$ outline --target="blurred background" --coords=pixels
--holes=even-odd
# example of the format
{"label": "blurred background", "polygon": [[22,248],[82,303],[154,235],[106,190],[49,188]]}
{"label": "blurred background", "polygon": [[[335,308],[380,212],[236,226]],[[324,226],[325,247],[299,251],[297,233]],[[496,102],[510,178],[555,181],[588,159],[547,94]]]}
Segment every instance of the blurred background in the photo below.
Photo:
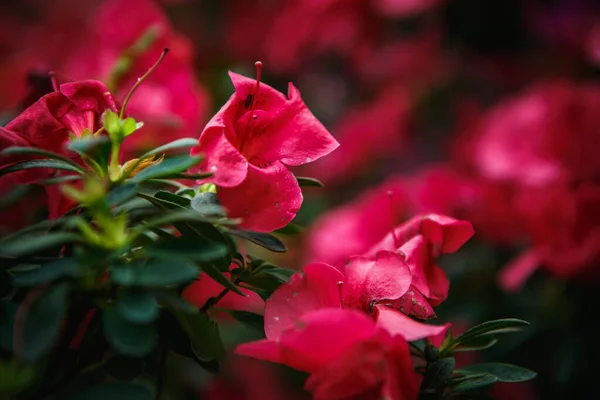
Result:
{"label": "blurred background", "polygon": [[[329,156],[296,170],[297,175],[319,178],[326,188],[305,188],[305,202],[294,223],[304,229],[302,233],[281,232],[290,250],[281,256],[262,254],[282,266],[297,269],[314,260],[334,264],[368,249],[396,225],[419,213],[436,212],[471,221],[478,233],[462,251],[441,261],[451,281],[450,298],[436,310],[439,322],[452,321],[454,334],[492,318],[515,317],[531,321],[531,327],[521,334],[504,337],[496,347],[456,361],[466,363],[490,360],[513,363],[538,371],[538,378],[531,382],[496,387],[491,395],[499,399],[588,399],[596,397],[598,295],[596,289],[600,275],[600,3],[592,0],[143,0],[24,0],[0,3],[0,120],[2,126],[52,88],[48,74],[51,70],[59,83],[82,79],[101,79],[121,102],[132,85],[158,57],[164,46],[172,51],[134,96],[127,112],[145,123],[143,133],[126,141],[128,155],[180,137],[198,137],[204,125],[234,91],[226,72],[230,70],[254,77],[254,61],[264,62],[262,81],[286,93],[289,80],[298,87],[306,104],[342,145]],[[277,366],[232,356],[223,369],[223,379],[172,355],[164,398],[183,398],[264,400],[308,398],[302,391],[303,375]],[[223,317],[221,330],[229,345],[256,338],[256,334]],[[28,222],[19,212],[1,216],[0,231],[5,233]],[[34,199],[20,205],[28,218],[41,216]],[[249,308],[234,298],[229,307]]]}

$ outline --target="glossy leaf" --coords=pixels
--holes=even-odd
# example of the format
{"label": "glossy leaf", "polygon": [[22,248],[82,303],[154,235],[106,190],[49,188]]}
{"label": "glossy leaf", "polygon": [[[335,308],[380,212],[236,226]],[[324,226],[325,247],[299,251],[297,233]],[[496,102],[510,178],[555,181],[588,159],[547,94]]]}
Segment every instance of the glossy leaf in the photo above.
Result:
{"label": "glossy leaf", "polygon": [[194,279],[198,276],[199,272],[198,268],[192,264],[184,262],[174,262],[170,261],[158,262],[143,264],[133,263],[127,266],[121,266],[113,267],[111,271],[111,279],[116,283],[125,286],[134,286],[161,287],[179,284],[186,283]]}
{"label": "glossy leaf", "polygon": [[86,154],[100,149],[101,150],[109,149],[111,144],[110,138],[106,136],[97,136],[93,137],[89,137],[81,138],[74,140],[70,140],[67,145],[68,149],[76,152],[82,154]]}
{"label": "glossy leaf", "polygon": [[324,187],[323,183],[317,179],[308,177],[296,177],[296,178],[300,187]]}
{"label": "glossy leaf", "polygon": [[500,382],[520,382],[530,380],[536,377],[536,373],[525,368],[509,364],[499,363],[482,363],[467,366],[460,369],[461,370],[454,371],[459,374],[483,374],[481,373],[490,374],[496,376]]}
{"label": "glossy leaf", "polygon": [[118,352],[126,356],[139,357],[149,354],[154,348],[156,340],[156,333],[152,324],[139,324],[133,323],[127,320],[114,308],[109,308],[104,310],[103,315],[103,323],[105,336],[109,344]]}
{"label": "glossy leaf", "polygon": [[232,310],[226,310],[233,318],[245,325],[260,332],[262,334],[264,334],[264,317],[261,315],[249,312],[244,311]]}
{"label": "glossy leaf", "polygon": [[232,230],[227,231],[231,234],[248,240],[262,247],[274,252],[284,252],[288,250],[283,243],[279,239],[272,235],[267,233],[247,231],[241,230]]}
{"label": "glossy leaf", "polygon": [[192,237],[182,236],[180,237],[174,237],[169,240],[165,240],[157,243],[150,247],[146,248],[145,253],[149,256],[164,259],[185,261],[188,260],[201,262],[214,260],[223,257],[227,254],[227,247],[222,243],[208,241],[194,240]]}
{"label": "glossy leaf", "polygon": [[124,318],[131,322],[140,324],[152,322],[159,315],[158,303],[155,297],[147,291],[139,289],[128,289],[119,291],[117,298],[116,309]]}
{"label": "glossy leaf", "polygon": [[226,352],[218,330],[217,324],[206,316],[206,314],[198,312],[199,313],[189,314],[177,313],[177,317],[184,329],[190,337],[192,349],[194,353],[200,360],[221,359],[225,357]]}
{"label": "glossy leaf", "polygon": [[76,243],[82,239],[76,234],[60,232],[52,232],[41,235],[28,235],[26,241],[20,237],[3,241],[0,241],[0,254],[17,257],[32,254],[51,248],[70,243]]}
{"label": "glossy leaf", "polygon": [[80,173],[80,174],[84,173],[83,169],[75,166],[71,164],[60,160],[52,159],[34,159],[36,160],[20,161],[0,169],[0,176],[6,175],[6,174],[14,172],[28,169],[41,168],[48,168],[58,170],[65,170]]}
{"label": "glossy leaf", "polygon": [[21,359],[27,363],[31,363],[46,355],[57,338],[63,317],[67,311],[69,287],[65,282],[50,288],[34,302],[30,309],[25,322],[23,338],[23,346],[21,350]]}
{"label": "glossy leaf", "polygon": [[21,287],[35,286],[48,283],[66,277],[72,278],[77,276],[79,270],[77,261],[73,258],[62,258],[51,262],[43,264],[36,268],[34,268],[21,272],[16,272],[12,271],[14,275],[12,281],[14,286]]}
{"label": "glossy leaf", "polygon": [[110,191],[107,196],[107,201],[110,206],[115,206],[123,203],[135,197],[137,193],[138,189],[137,185],[133,183],[128,183],[117,186]]}
{"label": "glossy leaf", "polygon": [[487,374],[479,375],[479,374],[467,379],[462,379],[456,384],[451,388],[454,393],[474,390],[489,386],[498,381],[497,377],[493,375]]}
{"label": "glossy leaf", "polygon": [[186,171],[190,168],[199,163],[202,159],[198,157],[182,156],[167,158],[159,163],[146,168],[129,180],[132,182],[138,183],[149,179],[160,178],[167,178],[172,175]]}
{"label": "glossy leaf", "polygon": [[37,148],[31,147],[25,147],[13,146],[15,147],[10,147],[1,152],[0,151],[0,155],[21,155],[44,156],[45,158],[59,160],[71,165],[79,170],[83,172],[84,170],[76,163],[72,160],[59,154],[55,153],[45,150]]}

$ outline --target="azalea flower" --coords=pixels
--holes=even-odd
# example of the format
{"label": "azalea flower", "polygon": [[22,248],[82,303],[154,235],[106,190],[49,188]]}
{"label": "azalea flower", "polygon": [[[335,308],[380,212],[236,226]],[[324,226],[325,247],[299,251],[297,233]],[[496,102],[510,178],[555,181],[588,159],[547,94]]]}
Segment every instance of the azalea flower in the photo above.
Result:
{"label": "azalea flower", "polygon": [[364,314],[357,311],[332,308],[324,308],[304,315],[276,337],[240,345],[236,350],[238,354],[287,365],[310,374],[304,386],[318,400],[329,400],[344,399],[363,394],[394,400],[417,399],[418,387],[407,342],[400,336],[393,337],[378,326]]}
{"label": "azalea flower", "polygon": [[[102,127],[101,116],[106,110],[117,111],[117,106],[113,97],[104,84],[98,81],[89,80],[63,84],[55,92],[45,95],[10,122],[4,128],[0,128],[0,151],[13,146],[34,147],[61,154],[76,161],[81,161],[77,154],[66,149],[65,145],[70,141],[72,136],[81,137],[85,132],[94,133]],[[45,188],[48,198],[49,215],[51,219],[59,217],[66,213],[74,204],[65,198],[56,185],[46,185]],[[6,176],[0,177],[0,180],[18,178],[18,184],[31,184],[48,178],[55,172],[49,169],[36,168],[12,173],[12,177]],[[22,160],[21,156],[0,157],[0,168]]]}
{"label": "azalea flower", "polygon": [[229,218],[243,218],[242,227],[256,231],[271,231],[287,225],[295,216],[302,202],[302,195],[298,183],[288,167],[309,163],[330,153],[339,145],[322,124],[316,119],[303,102],[296,87],[290,83],[288,87],[288,98],[269,86],[260,83],[260,68],[263,64],[257,63],[258,76],[255,80],[230,72],[235,92],[217,114],[209,122],[201,134],[198,145],[191,150],[192,155],[203,154],[206,158],[197,170],[214,174],[210,181],[219,187],[218,196],[222,204],[228,211]]}

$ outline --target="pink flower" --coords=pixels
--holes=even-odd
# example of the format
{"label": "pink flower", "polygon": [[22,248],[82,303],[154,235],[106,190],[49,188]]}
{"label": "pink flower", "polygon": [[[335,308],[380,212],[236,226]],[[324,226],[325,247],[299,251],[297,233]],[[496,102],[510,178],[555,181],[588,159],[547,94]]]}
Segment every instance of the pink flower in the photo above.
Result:
{"label": "pink flower", "polygon": [[375,4],[382,14],[387,15],[394,16],[409,17],[415,14],[424,12],[443,2],[443,0],[377,0]]}
{"label": "pink flower", "polygon": [[[0,128],[0,151],[12,146],[27,146],[39,148],[64,155],[78,162],[80,157],[64,148],[69,141],[71,135],[81,136],[84,131],[96,132],[101,126],[101,116],[107,109],[117,111],[116,102],[106,87],[101,82],[89,80],[70,83],[61,85],[58,91],[45,95],[10,122],[4,128]],[[49,218],[56,218],[67,212],[74,204],[66,200],[56,186],[50,185],[45,187],[48,196]],[[48,169],[30,169],[15,173],[19,184],[31,184],[50,177],[54,172]],[[24,159],[12,157],[0,159],[0,165],[5,166]],[[4,175],[0,180],[13,178]]]}
{"label": "pink flower", "polygon": [[399,336],[393,337],[380,328],[365,315],[357,311],[326,308],[305,314],[276,337],[240,345],[235,353],[282,364],[311,374],[305,384],[305,389],[313,394],[315,399],[330,400],[343,399],[363,394],[371,395],[376,398],[378,393],[385,398],[396,400],[417,399],[418,386],[406,340]]}
{"label": "pink flower", "polygon": [[215,175],[209,179],[219,187],[218,194],[220,200],[232,218],[243,218],[242,227],[258,231],[270,231],[283,227],[294,218],[302,202],[302,194],[295,178],[287,166],[298,166],[312,161],[330,153],[339,145],[304,104],[297,89],[290,83],[288,89],[288,98],[270,87],[252,79],[230,72],[235,92],[228,101],[207,125],[200,136],[199,145],[191,150],[191,155],[202,154],[207,157],[198,170],[205,172],[211,172]]}

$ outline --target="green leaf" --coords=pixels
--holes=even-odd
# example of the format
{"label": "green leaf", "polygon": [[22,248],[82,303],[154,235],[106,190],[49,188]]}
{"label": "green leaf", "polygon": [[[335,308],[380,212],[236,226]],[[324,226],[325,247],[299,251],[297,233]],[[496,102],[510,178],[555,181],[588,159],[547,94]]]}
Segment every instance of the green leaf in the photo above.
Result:
{"label": "green leaf", "polygon": [[131,322],[143,324],[151,322],[155,320],[159,313],[158,304],[156,298],[147,291],[139,289],[126,289],[120,291],[117,295],[116,309],[124,318]]}
{"label": "green leaf", "polygon": [[67,145],[68,149],[81,154],[85,154],[90,153],[94,151],[99,150],[103,152],[108,148],[110,148],[111,142],[109,137],[105,136],[97,136],[93,137],[87,137],[69,141]]}
{"label": "green leaf", "polygon": [[25,323],[23,335],[23,347],[21,350],[21,357],[24,362],[29,363],[33,363],[48,353],[51,347],[58,336],[63,317],[67,311],[69,287],[67,283],[63,283],[50,288],[34,302],[27,316]]}
{"label": "green leaf", "polygon": [[161,190],[155,194],[155,198],[169,202],[178,205],[178,206],[188,208],[190,205],[191,200],[189,198],[179,195],[166,191]]}
{"label": "green leaf", "polygon": [[275,233],[281,234],[284,235],[294,235],[298,234],[303,233],[304,229],[302,226],[293,223],[289,223],[289,224],[282,228],[275,231]]}
{"label": "green leaf", "polygon": [[38,184],[43,185],[49,185],[63,183],[76,181],[84,179],[84,175],[69,175],[65,176],[58,176],[37,182]]}
{"label": "green leaf", "polygon": [[476,375],[471,379],[461,380],[455,385],[453,385],[452,390],[455,393],[469,391],[482,388],[490,385],[498,381],[498,379],[495,375],[484,374],[482,375]]}
{"label": "green leaf", "polygon": [[121,132],[121,122],[118,114],[111,110],[106,110],[104,113],[103,125],[106,131],[113,137]]}
{"label": "green leaf", "polygon": [[461,370],[454,371],[459,374],[490,374],[496,376],[500,382],[520,382],[530,380],[536,377],[537,373],[534,372],[525,368],[509,364],[499,363],[482,363],[467,366],[460,369]]}
{"label": "green leaf", "polygon": [[152,400],[153,398],[152,392],[146,387],[136,383],[116,382],[112,382],[88,388],[81,392],[70,397],[68,400],[104,400],[108,399],[117,400]]}
{"label": "green leaf", "polygon": [[111,270],[111,279],[116,283],[125,286],[135,286],[160,287],[180,284],[189,282],[197,277],[199,273],[198,268],[190,263],[166,261],[164,262],[150,262],[146,265],[133,263],[126,266],[113,267]]}
{"label": "green leaf", "polygon": [[164,145],[156,148],[142,155],[139,159],[143,159],[168,152],[174,150],[189,149],[197,145],[198,145],[198,140],[193,138],[183,138],[171,142]]}
{"label": "green leaf", "polygon": [[19,238],[11,238],[8,240],[0,241],[0,254],[10,256],[19,257],[32,254],[51,248],[66,244],[79,242],[81,240],[80,236],[71,233],[59,232],[52,232],[41,235],[29,235],[26,240]]}
{"label": "green leaf", "polygon": [[246,295],[232,282],[225,276],[223,275],[222,271],[218,268],[216,264],[212,263],[201,263],[200,267],[204,273],[205,273],[214,280],[218,283],[227,288],[240,295],[246,297]]}
{"label": "green leaf", "polygon": [[194,196],[191,200],[190,204],[192,209],[197,212],[201,214],[208,215],[214,215],[222,217],[226,216],[225,212],[220,203],[215,193],[207,192],[205,193],[200,193]]}
{"label": "green leaf", "polygon": [[191,341],[192,350],[199,359],[206,361],[211,359],[215,359],[219,360],[224,358],[226,353],[222,340],[219,333],[217,324],[211,320],[204,313],[184,314],[180,312],[175,314],[183,328],[189,336]]}
{"label": "green leaf", "polygon": [[22,198],[29,193],[32,188],[32,185],[27,185],[17,184],[11,191],[7,193],[3,193],[2,197],[0,199],[0,210],[6,209],[16,203]]}
{"label": "green leaf", "polygon": [[184,236],[173,237],[169,240],[165,240],[157,243],[152,246],[145,249],[145,254],[152,257],[172,260],[208,261],[214,260],[223,257],[228,254],[228,250],[225,244],[217,242],[196,240],[190,237]]}
{"label": "green leaf", "polygon": [[109,344],[118,352],[126,356],[141,357],[149,354],[154,348],[156,340],[156,333],[152,324],[138,324],[130,322],[121,316],[121,314],[114,308],[109,308],[104,310],[103,315],[103,323],[105,336]]}
{"label": "green leaf", "polygon": [[107,196],[107,201],[110,206],[115,206],[123,203],[131,199],[136,196],[138,190],[138,186],[133,183],[127,183],[122,185],[117,186],[110,191]]}
{"label": "green leaf", "polygon": [[451,357],[446,358],[441,358],[437,361],[427,364],[421,387],[421,388],[436,389],[444,386],[455,368],[455,360]]}
{"label": "green leaf", "polygon": [[43,156],[49,159],[53,159],[62,161],[73,166],[73,167],[78,169],[82,172],[84,171],[79,165],[72,160],[59,154],[45,150],[37,148],[31,147],[23,147],[13,146],[15,147],[10,147],[1,152],[0,155],[26,155]]}
{"label": "green leaf", "polygon": [[233,318],[247,326],[254,329],[258,331],[262,334],[264,334],[264,317],[261,315],[249,312],[244,311],[232,310],[226,310]]}
{"label": "green leaf", "polygon": [[73,258],[62,258],[55,261],[44,264],[35,269],[31,269],[23,272],[12,273],[14,274],[12,281],[14,286],[21,287],[38,286],[36,285],[46,284],[65,277],[72,278],[76,277],[79,271],[77,261]]}
{"label": "green leaf", "polygon": [[199,157],[191,157],[186,155],[184,156],[178,156],[164,159],[159,163],[146,168],[129,180],[133,182],[137,183],[151,179],[160,178],[168,178],[172,175],[183,172],[196,165],[203,159]]}
{"label": "green leaf", "polygon": [[470,329],[454,340],[453,345],[463,343],[474,338],[486,335],[493,335],[503,333],[519,331],[522,327],[530,325],[528,322],[518,319],[510,318],[512,319],[502,319],[485,322]]}
{"label": "green leaf", "polygon": [[73,166],[73,165],[60,160],[52,159],[34,159],[36,160],[21,161],[10,165],[0,169],[0,176],[10,173],[23,170],[37,168],[47,168],[61,170],[66,170],[76,172],[82,174],[86,172],[82,168]]}
{"label": "green leaf", "polygon": [[283,243],[279,239],[274,236],[267,233],[246,231],[242,230],[232,230],[227,231],[231,234],[240,237],[244,238],[254,243],[271,251],[276,252],[284,252],[288,250]]}
{"label": "green leaf", "polygon": [[323,183],[317,179],[308,177],[296,177],[296,178],[300,187],[324,187]]}
{"label": "green leaf", "polygon": [[490,336],[480,336],[461,342],[459,346],[451,349],[454,352],[459,352],[478,351],[483,350],[489,348],[493,346],[498,342],[497,338]]}

